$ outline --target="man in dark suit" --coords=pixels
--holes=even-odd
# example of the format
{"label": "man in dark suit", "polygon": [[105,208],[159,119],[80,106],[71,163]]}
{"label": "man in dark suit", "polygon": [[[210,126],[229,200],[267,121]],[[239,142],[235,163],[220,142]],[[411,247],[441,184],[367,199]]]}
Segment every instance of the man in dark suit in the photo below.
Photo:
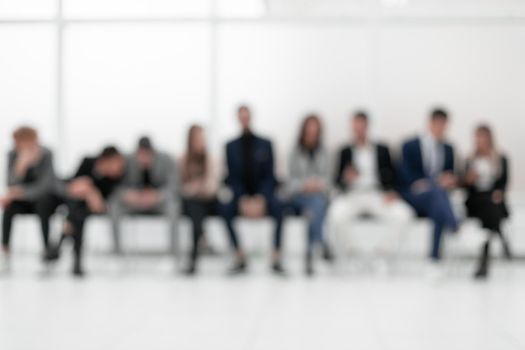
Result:
{"label": "man in dark suit", "polygon": [[368,133],[369,118],[364,111],[357,111],[351,121],[353,142],[340,151],[336,172],[335,183],[342,193],[334,199],[329,212],[329,220],[331,231],[339,239],[346,238],[352,226],[352,221],[361,216],[370,216],[377,218],[385,219],[393,229],[391,232],[386,232],[384,237],[377,236],[376,250],[382,250],[384,243],[405,228],[412,215],[411,210],[399,197],[395,189],[395,170],[388,146],[370,139]]}
{"label": "man in dark suit", "polygon": [[274,247],[272,259],[272,271],[280,275],[284,272],[281,262],[281,251],[282,205],[275,196],[275,191],[277,182],[274,175],[274,161],[272,145],[270,141],[255,135],[251,129],[251,111],[246,105],[238,108],[238,119],[242,129],[242,136],[226,144],[226,156],[228,173],[225,182],[232,192],[232,197],[230,201],[222,206],[222,213],[226,223],[232,245],[236,253],[236,261],[230,272],[235,273],[241,273],[246,271],[246,259],[233,224],[234,218],[239,215],[249,218],[259,218],[269,215],[275,220]]}
{"label": "man in dark suit", "polygon": [[448,122],[448,115],[443,109],[436,109],[431,113],[428,132],[421,136],[410,140],[403,144],[402,151],[402,160],[400,172],[401,178],[401,193],[404,199],[415,209],[419,216],[430,218],[434,224],[433,239],[430,255],[433,260],[439,260],[441,256],[440,246],[442,234],[445,229],[455,232],[459,226],[450,201],[448,192],[457,185],[457,179],[455,173],[454,150],[452,146],[444,141]]}

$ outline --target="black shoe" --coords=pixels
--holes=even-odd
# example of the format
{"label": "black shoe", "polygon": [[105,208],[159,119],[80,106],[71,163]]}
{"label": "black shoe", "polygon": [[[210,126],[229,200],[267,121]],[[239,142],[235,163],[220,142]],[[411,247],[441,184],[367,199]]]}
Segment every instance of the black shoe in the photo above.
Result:
{"label": "black shoe", "polygon": [[74,275],[72,276],[78,277],[80,278],[85,276],[85,273],[83,269],[80,264],[76,263],[73,268],[72,274]]}
{"label": "black shoe", "polygon": [[48,248],[44,255],[44,261],[47,262],[52,262],[58,260],[60,257],[60,251],[57,247]]}
{"label": "black shoe", "polygon": [[196,275],[197,270],[195,265],[194,264],[190,264],[188,268],[186,268],[183,272],[184,275],[188,276],[192,276]]}
{"label": "black shoe", "polygon": [[331,249],[328,244],[323,244],[323,252],[322,256],[324,260],[330,263],[333,263],[335,259]]}
{"label": "black shoe", "polygon": [[247,264],[245,260],[239,260],[241,261],[237,261],[228,271],[228,274],[233,275],[237,275],[246,273],[247,269]]}
{"label": "black shoe", "polygon": [[272,264],[271,269],[273,273],[280,276],[284,276],[288,274],[286,272],[285,270],[280,262],[276,262]]}
{"label": "black shoe", "polygon": [[475,273],[474,278],[478,280],[484,280],[488,278],[488,271],[484,269],[480,269]]}

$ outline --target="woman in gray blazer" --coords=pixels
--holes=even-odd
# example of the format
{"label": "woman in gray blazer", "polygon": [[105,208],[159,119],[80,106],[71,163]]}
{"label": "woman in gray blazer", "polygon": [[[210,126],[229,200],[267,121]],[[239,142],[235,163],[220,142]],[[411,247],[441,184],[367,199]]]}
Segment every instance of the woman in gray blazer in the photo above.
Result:
{"label": "woman in gray blazer", "polygon": [[303,121],[297,144],[290,156],[289,163],[289,176],[288,189],[291,196],[291,203],[296,208],[308,219],[308,239],[305,270],[306,274],[311,276],[314,272],[313,265],[313,253],[315,246],[320,245],[323,250],[323,257],[330,262],[333,258],[328,245],[324,238],[323,230],[328,204],[328,193],[330,182],[330,165],[329,154],[322,144],[322,127],[320,118],[316,115],[310,114]]}
{"label": "woman in gray blazer", "polygon": [[8,155],[7,193],[0,197],[0,204],[3,209],[2,232],[2,248],[5,258],[9,258],[12,223],[15,216],[21,214],[35,214],[40,218],[44,246],[47,250],[49,241],[49,224],[50,218],[60,203],[60,199],[54,195],[56,180],[53,165],[53,158],[50,150],[39,144],[37,131],[31,127],[23,126],[13,132],[14,148]]}

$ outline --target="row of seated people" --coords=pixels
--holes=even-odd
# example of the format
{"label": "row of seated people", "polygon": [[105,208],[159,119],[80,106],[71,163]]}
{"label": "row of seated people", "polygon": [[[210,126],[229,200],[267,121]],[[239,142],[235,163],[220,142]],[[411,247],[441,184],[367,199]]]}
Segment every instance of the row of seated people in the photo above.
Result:
{"label": "row of seated people", "polygon": [[[254,134],[251,125],[251,111],[246,105],[237,110],[242,135],[226,145],[226,175],[222,185],[229,189],[229,196],[220,195],[217,168],[208,153],[203,128],[197,125],[190,127],[185,155],[176,162],[167,154],[157,150],[147,136],[140,139],[136,152],[126,158],[113,146],[106,147],[98,156],[85,158],[75,174],[68,180],[57,180],[53,167],[52,153],[39,143],[36,130],[23,126],[14,132],[14,149],[8,156],[8,190],[0,199],[3,208],[2,245],[6,265],[9,261],[11,228],[14,215],[34,212],[40,218],[45,249],[44,261],[58,260],[64,242],[73,241],[74,261],[73,274],[83,276],[82,247],[85,220],[92,214],[108,213],[112,219],[116,251],[120,252],[120,224],[122,216],[133,214],[164,214],[170,221],[171,250],[176,250],[177,221],[181,213],[189,217],[193,225],[193,242],[185,273],[196,274],[200,242],[204,233],[203,223],[206,217],[219,214],[224,218],[235,257],[230,273],[238,274],[247,271],[246,255],[235,228],[234,219],[239,216],[250,218],[272,217],[275,222],[271,268],[276,275],[286,273],[282,263],[282,222],[286,208],[294,208],[308,220],[305,272],[309,275],[314,273],[314,254],[319,250],[327,261],[333,260],[326,232],[339,236],[348,234],[356,218],[365,215],[387,219],[395,231],[400,231],[416,216],[429,218],[433,223],[433,238],[429,256],[434,261],[440,261],[443,232],[457,232],[460,226],[450,199],[450,191],[461,186],[467,193],[466,207],[469,216],[478,218],[488,234],[480,255],[476,276],[482,278],[488,275],[491,237],[499,237],[503,243],[505,256],[510,259],[511,253],[501,228],[502,220],[508,217],[505,195],[508,173],[508,159],[496,149],[490,127],[483,125],[475,129],[475,151],[467,160],[464,172],[456,168],[454,148],[445,141],[448,117],[444,110],[436,109],[430,114],[427,131],[403,144],[399,161],[395,162],[387,145],[369,139],[369,119],[365,112],[356,112],[350,119],[352,142],[341,150],[334,168],[329,152],[323,144],[321,119],[316,115],[309,115],[303,121],[297,143],[288,159],[289,179],[282,187],[286,196],[278,195],[279,184],[274,173],[274,158],[271,141]],[[49,242],[49,220],[60,204],[66,204],[68,211],[61,237],[57,242]],[[338,188],[338,195],[332,198],[333,187]]]}

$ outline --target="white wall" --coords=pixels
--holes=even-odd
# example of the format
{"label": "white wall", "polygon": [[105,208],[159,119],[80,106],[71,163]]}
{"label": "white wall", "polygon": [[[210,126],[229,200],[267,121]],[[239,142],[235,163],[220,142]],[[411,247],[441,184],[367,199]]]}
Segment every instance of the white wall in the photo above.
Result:
{"label": "white wall", "polygon": [[249,101],[255,108],[257,124],[261,132],[274,137],[281,153],[285,153],[296,139],[298,125],[306,111],[319,111],[325,118],[327,143],[333,147],[345,142],[348,136],[347,123],[350,111],[363,107],[371,111],[375,136],[397,146],[403,139],[420,131],[425,125],[429,109],[437,104],[447,107],[453,113],[450,136],[463,155],[471,151],[472,129],[480,122],[487,122],[495,127],[499,144],[511,155],[515,189],[525,189],[525,182],[517,175],[525,173],[525,158],[519,155],[524,144],[521,131],[525,125],[525,34],[525,26],[507,25],[448,25],[424,23],[420,24],[392,24],[373,28],[354,25],[254,24],[235,24],[224,26],[220,31],[219,122],[222,140],[232,136],[236,129],[232,114],[234,105],[239,101]]}
{"label": "white wall", "polygon": [[[521,136],[525,120],[525,20],[451,20],[422,17],[417,20],[329,20],[223,21],[213,24],[208,21],[100,23],[68,23],[64,30],[64,124],[64,144],[58,145],[59,128],[56,106],[56,27],[52,24],[0,24],[0,151],[3,155],[9,146],[12,127],[24,122],[34,123],[42,132],[45,142],[61,152],[59,167],[65,174],[77,166],[78,158],[87,152],[97,152],[103,142],[115,142],[129,151],[140,133],[149,133],[163,147],[175,154],[182,151],[186,129],[191,122],[200,122],[208,127],[214,153],[219,154],[223,143],[236,133],[234,114],[237,105],[243,101],[253,106],[257,128],[276,142],[282,170],[287,152],[296,138],[298,124],[306,112],[317,111],[325,118],[327,143],[334,149],[347,140],[349,112],[357,108],[366,108],[371,112],[375,136],[395,144],[423,128],[429,109],[437,103],[452,111],[451,137],[463,154],[470,150],[472,127],[480,121],[487,121],[495,127],[499,143],[511,156],[514,189],[525,190],[525,179],[518,174],[525,173],[525,158],[520,153],[525,143]],[[89,10],[100,16],[106,16],[95,7]],[[78,17],[78,7],[67,10]]]}

